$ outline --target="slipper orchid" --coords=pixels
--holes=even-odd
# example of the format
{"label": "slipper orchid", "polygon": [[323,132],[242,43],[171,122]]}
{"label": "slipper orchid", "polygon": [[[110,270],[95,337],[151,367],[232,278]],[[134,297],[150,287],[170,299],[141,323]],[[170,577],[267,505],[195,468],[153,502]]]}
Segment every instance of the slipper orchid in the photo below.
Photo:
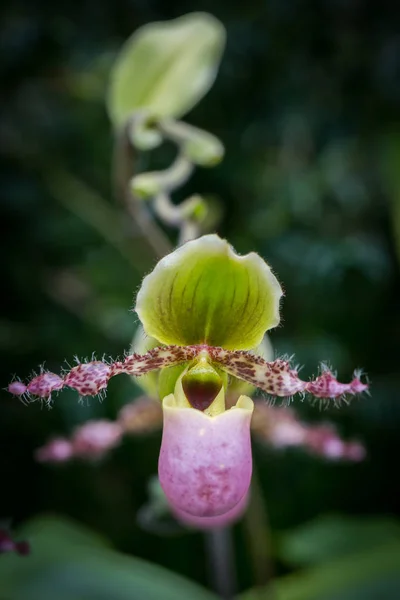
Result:
{"label": "slipper orchid", "polygon": [[222,525],[224,515],[229,520],[245,502],[250,483],[252,466],[250,435],[250,427],[254,404],[250,397],[240,394],[246,386],[259,388],[270,396],[289,399],[296,394],[308,395],[326,402],[353,396],[368,389],[357,373],[349,384],[339,383],[329,370],[325,370],[315,380],[303,382],[287,360],[268,361],[256,353],[267,331],[279,324],[279,304],[283,293],[280,284],[265,261],[254,252],[244,256],[237,255],[229,244],[215,235],[207,235],[185,244],[159,261],[155,268],[144,280],[137,296],[135,310],[147,335],[160,344],[143,354],[132,353],[121,360],[110,363],[95,361],[78,364],[62,377],[45,371],[26,384],[16,380],[8,386],[10,393],[28,398],[37,397],[50,401],[52,394],[66,387],[74,388],[82,396],[93,396],[105,389],[111,377],[123,373],[137,377],[146,376],[162,402],[163,418],[163,434],[159,462],[160,482],[169,502],[177,511],[193,519],[210,519]]}

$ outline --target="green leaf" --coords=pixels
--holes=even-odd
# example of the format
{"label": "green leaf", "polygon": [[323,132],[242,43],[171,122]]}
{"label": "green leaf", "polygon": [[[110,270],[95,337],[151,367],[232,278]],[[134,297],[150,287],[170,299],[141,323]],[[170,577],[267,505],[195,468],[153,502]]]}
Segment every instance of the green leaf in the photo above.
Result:
{"label": "green leaf", "polygon": [[240,600],[268,600],[272,597],[276,600],[398,600],[400,587],[400,541],[381,544],[359,553],[344,557],[311,569],[275,580],[273,586],[251,590],[240,596]]}
{"label": "green leaf", "polygon": [[391,209],[391,222],[397,254],[398,261],[400,262],[400,174],[399,170],[400,158],[400,131],[394,129],[390,135],[386,135],[383,141],[383,146],[380,152],[381,162],[381,169],[387,189],[388,196],[390,200],[389,208]]}
{"label": "green leaf", "polygon": [[189,111],[208,91],[215,79],[225,43],[225,31],[223,26],[217,19],[206,13],[192,13],[174,20],[149,24],[136,31],[124,45],[117,59],[112,71],[107,103],[110,118],[116,128],[123,126],[128,118],[139,109],[144,109],[156,117],[179,117]]}
{"label": "green leaf", "polygon": [[367,548],[390,542],[400,542],[400,525],[396,520],[388,518],[350,517],[339,515],[329,515],[320,517],[293,530],[283,536],[279,553],[282,559],[292,564],[299,565],[311,565],[324,562],[331,559],[358,552]]}
{"label": "green leaf", "polygon": [[265,331],[279,324],[279,302],[282,292],[280,285],[267,264],[255,252],[244,256],[237,255],[229,244],[215,235],[207,235],[185,244],[161,260],[150,275],[145,278],[138,294],[135,308],[147,334],[163,343],[180,345],[205,344],[238,350],[255,348],[262,341]]}
{"label": "green leaf", "polygon": [[162,568],[138,559],[121,554],[107,547],[99,537],[82,527],[69,521],[55,518],[43,517],[32,522],[20,532],[21,538],[28,538],[33,552],[25,558],[14,554],[1,555],[0,564],[0,597],[9,600],[179,600],[215,600],[215,596],[198,586]]}

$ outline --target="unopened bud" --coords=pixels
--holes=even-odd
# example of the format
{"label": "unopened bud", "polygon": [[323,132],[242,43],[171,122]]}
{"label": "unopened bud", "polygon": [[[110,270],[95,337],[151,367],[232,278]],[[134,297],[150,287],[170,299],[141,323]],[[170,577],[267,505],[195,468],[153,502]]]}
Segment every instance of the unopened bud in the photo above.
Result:
{"label": "unopened bud", "polygon": [[142,151],[151,150],[159,146],[163,142],[163,137],[157,126],[157,121],[153,116],[146,113],[136,113],[132,118],[128,132],[130,141],[135,148]]}
{"label": "unopened bud", "polygon": [[221,142],[215,136],[197,129],[196,134],[192,135],[184,144],[182,147],[182,152],[191,162],[204,167],[212,167],[220,163],[224,155],[224,148]]}
{"label": "unopened bud", "polygon": [[131,180],[130,185],[132,194],[137,198],[143,200],[148,200],[154,197],[160,193],[161,189],[160,183],[157,177],[152,173],[145,173],[136,176]]}

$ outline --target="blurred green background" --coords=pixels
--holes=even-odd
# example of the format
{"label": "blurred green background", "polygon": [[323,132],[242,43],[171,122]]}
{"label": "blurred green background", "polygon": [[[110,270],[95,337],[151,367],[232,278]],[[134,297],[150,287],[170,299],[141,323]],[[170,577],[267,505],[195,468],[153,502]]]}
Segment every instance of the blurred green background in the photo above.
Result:
{"label": "blurred green background", "polygon": [[[150,246],[132,226],[111,191],[112,131],[105,111],[104,97],[110,65],[123,41],[140,25],[200,10],[211,12],[227,27],[227,46],[215,85],[185,120],[218,136],[228,148],[224,162],[214,170],[199,169],[177,196],[177,200],[192,192],[218,195],[223,217],[218,230],[241,254],[255,249],[272,265],[284,286],[283,325],[270,336],[277,354],[295,353],[304,377],[316,374],[321,360],[328,360],[346,382],[355,367],[363,367],[371,380],[371,397],[322,413],[314,407],[297,403],[299,414],[312,421],[334,420],[343,436],[361,438],[367,446],[368,458],[361,464],[330,463],[295,450],[279,453],[259,444],[254,445],[255,464],[270,526],[268,534],[273,572],[282,584],[282,600],[391,600],[400,597],[400,581],[393,576],[400,565],[391,563],[399,552],[397,460],[400,418],[399,390],[400,288],[400,63],[399,12],[388,3],[334,0],[311,3],[298,0],[195,3],[132,0],[60,2],[18,0],[2,4],[0,38],[1,97],[0,144],[2,310],[0,319],[1,379],[5,387],[15,372],[24,379],[42,362],[57,373],[66,358],[121,354],[129,345],[138,323],[130,309],[141,279],[157,262]],[[99,465],[76,463],[59,467],[36,464],[32,453],[53,434],[69,434],[73,427],[92,418],[114,418],[118,410],[141,392],[127,377],[111,381],[106,401],[79,404],[73,392],[63,392],[50,411],[36,403],[28,409],[4,391],[0,406],[0,518],[11,519],[15,527],[45,512],[67,517],[108,539],[117,550],[153,562],[209,588],[213,584],[203,534],[176,528],[168,534],[155,522],[145,528],[136,516],[148,499],[148,481],[156,473],[160,433],[128,439]],[[240,523],[233,528],[239,592],[257,584],[246,527]],[[142,157],[139,168],[158,168],[169,165],[173,150],[168,146]],[[89,592],[67,598],[137,598]],[[338,585],[350,567],[359,574],[357,583]],[[0,591],[0,600],[12,600],[20,596]],[[69,536],[55,525],[58,543]],[[16,569],[18,557],[1,557]],[[43,591],[33,598],[47,599]]]}

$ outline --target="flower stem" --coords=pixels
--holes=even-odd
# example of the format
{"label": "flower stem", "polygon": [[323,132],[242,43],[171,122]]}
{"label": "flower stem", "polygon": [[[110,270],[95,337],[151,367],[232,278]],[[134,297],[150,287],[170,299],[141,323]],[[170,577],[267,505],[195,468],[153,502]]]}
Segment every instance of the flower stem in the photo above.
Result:
{"label": "flower stem", "polygon": [[136,153],[131,143],[129,132],[130,122],[117,134],[114,147],[113,170],[113,179],[115,194],[116,198],[122,201],[133,222],[142,235],[145,241],[151,248],[157,258],[161,258],[170,252],[172,248],[170,241],[148,212],[141,202],[136,201],[131,192],[130,183],[134,169],[134,162],[136,157]]}
{"label": "flower stem", "polygon": [[267,600],[273,600],[274,594],[271,584],[273,577],[273,570],[271,544],[271,534],[269,521],[265,503],[262,494],[257,472],[253,463],[253,469],[250,498],[249,506],[244,517],[244,525],[248,546],[251,563],[253,566],[254,579],[256,588],[264,588],[260,592],[260,598]]}
{"label": "flower stem", "polygon": [[232,530],[228,527],[211,530],[205,534],[206,547],[209,560],[209,569],[214,588],[219,597],[223,600],[233,600],[236,588],[236,578],[234,560],[234,549],[232,537]]}

